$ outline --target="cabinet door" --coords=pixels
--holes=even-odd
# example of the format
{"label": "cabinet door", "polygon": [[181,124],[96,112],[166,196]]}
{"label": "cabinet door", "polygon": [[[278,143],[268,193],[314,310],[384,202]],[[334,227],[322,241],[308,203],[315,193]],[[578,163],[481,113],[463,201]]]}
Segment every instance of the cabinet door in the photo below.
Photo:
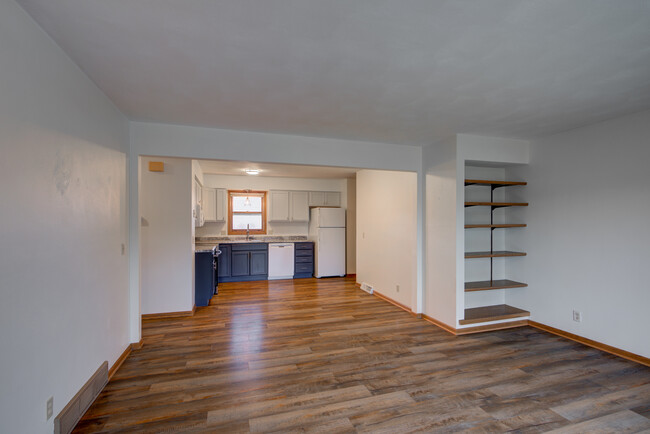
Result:
{"label": "cabinet door", "polygon": [[267,251],[251,251],[250,254],[250,275],[264,275],[268,274],[268,255]]}
{"label": "cabinet door", "polygon": [[194,183],[195,197],[195,204],[202,204],[202,188],[198,181],[195,179]]}
{"label": "cabinet door", "polygon": [[325,195],[325,201],[324,205],[326,206],[339,207],[340,205],[340,193],[338,192],[326,192]]}
{"label": "cabinet door", "polygon": [[233,251],[231,255],[231,263],[232,261],[231,270],[231,277],[246,276],[250,275],[249,261],[250,253],[249,251]]}
{"label": "cabinet door", "polygon": [[289,191],[269,191],[270,201],[270,216],[269,221],[290,221],[289,214]]}
{"label": "cabinet door", "polygon": [[291,214],[291,221],[296,222],[305,222],[309,221],[309,196],[308,192],[290,192]]}
{"label": "cabinet door", "polygon": [[323,206],[325,203],[325,193],[323,192],[319,192],[311,191],[313,192],[309,192],[309,206],[312,207],[319,206]]}
{"label": "cabinet door", "polygon": [[212,222],[216,221],[217,211],[217,203],[216,190],[212,188],[203,188],[202,191],[203,208],[204,218],[205,222]]}
{"label": "cabinet door", "polygon": [[215,221],[222,222],[226,221],[227,209],[227,189],[216,189],[216,214]]}
{"label": "cabinet door", "polygon": [[219,245],[219,249],[222,253],[218,258],[218,278],[227,277],[231,277],[231,254],[230,245]]}

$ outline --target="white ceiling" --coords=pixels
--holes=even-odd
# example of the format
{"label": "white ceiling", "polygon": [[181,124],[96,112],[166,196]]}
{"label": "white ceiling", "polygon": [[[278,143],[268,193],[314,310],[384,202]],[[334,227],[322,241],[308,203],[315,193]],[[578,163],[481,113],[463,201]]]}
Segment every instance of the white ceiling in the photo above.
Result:
{"label": "white ceiling", "polygon": [[[318,166],[296,165],[289,164],[263,163],[239,161],[205,160],[197,160],[204,174],[233,175],[252,176],[275,177],[304,178],[335,179],[348,178],[352,178],[359,169],[349,168]],[[244,169],[258,169],[262,172],[258,175],[245,175]]]}
{"label": "white ceiling", "polygon": [[557,132],[650,108],[650,0],[448,0],[17,0],[126,114],[134,119],[225,128],[421,145],[458,133],[466,133],[526,138]]}

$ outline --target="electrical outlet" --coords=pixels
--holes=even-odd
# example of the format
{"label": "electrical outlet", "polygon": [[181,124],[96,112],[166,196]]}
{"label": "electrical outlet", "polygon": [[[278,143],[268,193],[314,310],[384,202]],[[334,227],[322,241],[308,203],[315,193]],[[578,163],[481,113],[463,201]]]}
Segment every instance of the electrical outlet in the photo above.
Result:
{"label": "electrical outlet", "polygon": [[400,285],[396,285],[396,292],[398,292],[399,294],[400,290]]}
{"label": "electrical outlet", "polygon": [[581,312],[579,311],[573,310],[573,321],[577,322],[581,322],[582,318]]}
{"label": "electrical outlet", "polygon": [[53,413],[53,397],[51,397],[47,400],[46,407],[46,420],[48,420],[52,417]]}

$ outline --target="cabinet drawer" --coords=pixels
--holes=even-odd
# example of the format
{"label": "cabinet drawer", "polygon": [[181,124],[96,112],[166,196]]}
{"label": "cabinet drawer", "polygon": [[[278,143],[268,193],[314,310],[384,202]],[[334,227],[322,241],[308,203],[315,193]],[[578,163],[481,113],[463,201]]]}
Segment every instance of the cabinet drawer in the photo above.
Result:
{"label": "cabinet drawer", "polygon": [[294,243],[295,247],[295,250],[312,250],[313,248],[313,243],[311,242],[296,242],[298,243]]}
{"label": "cabinet drawer", "polygon": [[295,256],[298,257],[306,257],[304,256],[312,257],[313,255],[313,251],[311,250],[295,250]]}
{"label": "cabinet drawer", "polygon": [[313,265],[310,261],[310,263],[299,263],[295,264],[295,273],[313,272]]}
{"label": "cabinet drawer", "polygon": [[232,251],[242,251],[263,250],[267,250],[268,243],[238,243],[236,244],[232,244]]}
{"label": "cabinet drawer", "polygon": [[295,262],[296,264],[301,263],[312,263],[313,261],[313,257],[311,256],[306,256],[302,257],[297,257],[295,258]]}

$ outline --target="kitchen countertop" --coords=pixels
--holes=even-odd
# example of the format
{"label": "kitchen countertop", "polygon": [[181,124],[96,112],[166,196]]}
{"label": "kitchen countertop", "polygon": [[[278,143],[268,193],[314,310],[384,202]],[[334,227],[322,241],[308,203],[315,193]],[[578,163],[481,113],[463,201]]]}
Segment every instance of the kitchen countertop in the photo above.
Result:
{"label": "kitchen countertop", "polygon": [[228,237],[224,236],[216,237],[195,237],[195,251],[199,252],[202,251],[208,251],[220,244],[249,243],[264,243],[287,242],[305,242],[309,241],[307,236],[294,235],[276,236],[261,236],[253,236],[253,239],[247,240],[245,236],[240,236]]}
{"label": "kitchen countertop", "polygon": [[251,240],[247,240],[245,236],[238,236],[228,237],[224,236],[220,237],[195,237],[195,244],[207,244],[230,243],[254,243],[288,242],[300,242],[309,241],[307,236],[292,235],[286,236],[267,236],[253,235]]}

